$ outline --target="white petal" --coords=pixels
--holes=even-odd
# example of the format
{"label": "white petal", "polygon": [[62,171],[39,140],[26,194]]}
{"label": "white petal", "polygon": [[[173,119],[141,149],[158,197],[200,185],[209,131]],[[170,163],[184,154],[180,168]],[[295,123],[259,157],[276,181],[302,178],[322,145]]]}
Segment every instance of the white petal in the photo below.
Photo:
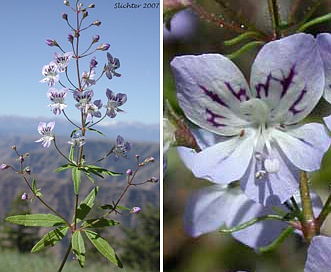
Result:
{"label": "white petal", "polygon": [[328,149],[330,145],[330,138],[327,133],[325,127],[321,124],[313,123],[309,123],[294,129],[290,129],[284,132],[279,130],[275,130],[272,135],[275,140],[279,145],[282,150],[291,162],[297,167],[302,170],[307,171],[314,171],[320,168],[322,158],[324,154]]}
{"label": "white petal", "polygon": [[[190,152],[185,154],[181,153],[181,156],[184,162],[191,170],[196,177],[207,179],[215,183],[227,184],[233,181],[240,179],[245,173],[251,159],[253,152],[253,145],[254,135],[246,135],[242,137],[233,137],[230,139],[207,148],[198,153],[194,153]],[[180,150],[185,151],[182,147]]]}

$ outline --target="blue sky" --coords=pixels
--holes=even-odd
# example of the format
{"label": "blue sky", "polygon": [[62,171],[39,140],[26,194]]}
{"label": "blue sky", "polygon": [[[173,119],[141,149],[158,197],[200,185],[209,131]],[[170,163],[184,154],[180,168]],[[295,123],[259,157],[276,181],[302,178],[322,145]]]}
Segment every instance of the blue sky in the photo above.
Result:
{"label": "blue sky", "polygon": [[[65,51],[70,51],[70,45],[66,38],[70,31],[65,21],[61,17],[62,12],[68,13],[69,19],[73,19],[74,15],[62,0],[36,0],[30,1],[13,0],[1,2],[2,13],[0,17],[0,33],[2,40],[0,47],[1,71],[1,102],[0,115],[14,115],[31,117],[50,118],[60,118],[53,114],[47,106],[50,102],[46,96],[48,88],[47,83],[38,83],[44,77],[41,73],[42,66],[52,61],[53,53],[60,50],[54,47],[48,47],[45,43],[46,38],[55,38]],[[102,22],[99,27],[92,27],[87,31],[81,33],[81,39],[90,42],[93,35],[100,34],[100,42],[110,44],[109,52],[115,57],[120,58],[121,66],[117,71],[122,74],[122,77],[109,80],[104,76],[93,89],[95,94],[95,99],[100,99],[106,103],[105,89],[109,88],[116,93],[120,92],[128,94],[128,102],[121,108],[127,112],[117,116],[113,121],[140,122],[151,124],[159,123],[160,117],[160,14],[160,8],[115,9],[115,3],[127,3],[127,1],[119,0],[95,0],[96,9],[89,9],[89,15],[86,22],[90,23],[97,19]],[[74,120],[79,119],[79,112],[74,106],[74,102],[70,94],[67,113]],[[96,56],[99,63],[96,72],[98,76],[106,60],[106,53],[98,51],[91,56]],[[88,65],[81,66],[81,73],[88,70]],[[92,1],[84,2],[84,7],[89,5]],[[136,0],[131,3],[141,3],[141,0]],[[76,0],[72,0],[68,2],[74,4]],[[60,85],[54,86],[60,90]],[[86,58],[87,63],[91,58]],[[148,0],[155,3],[155,0]]]}

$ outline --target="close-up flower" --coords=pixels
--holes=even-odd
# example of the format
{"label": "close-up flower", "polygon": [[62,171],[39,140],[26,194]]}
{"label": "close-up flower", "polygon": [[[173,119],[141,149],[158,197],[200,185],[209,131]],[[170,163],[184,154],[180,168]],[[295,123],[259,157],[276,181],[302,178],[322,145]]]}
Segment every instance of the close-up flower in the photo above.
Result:
{"label": "close-up flower", "polygon": [[71,52],[67,52],[63,54],[60,54],[56,52],[54,54],[54,62],[56,65],[59,73],[60,71],[60,73],[64,72],[69,63],[70,59],[75,55]]}
{"label": "close-up flower", "polygon": [[49,148],[51,144],[51,143],[54,139],[54,135],[52,132],[53,129],[55,125],[55,122],[50,122],[46,124],[45,122],[40,122],[38,126],[38,131],[39,133],[42,137],[34,142],[42,142],[42,146],[46,148]]}
{"label": "close-up flower", "polygon": [[87,104],[84,110],[83,111],[85,115],[86,113],[86,120],[88,121],[92,121],[94,116],[95,117],[100,118],[101,116],[101,112],[99,111],[102,107],[102,105],[103,105],[101,100],[96,100],[92,103]]}
{"label": "close-up flower", "polygon": [[69,144],[75,147],[80,147],[84,145],[86,143],[85,138],[83,135],[82,137],[80,133],[74,133],[72,137],[71,136],[71,140],[67,142]]}
{"label": "close-up flower", "polygon": [[48,86],[53,87],[55,83],[59,81],[59,76],[57,73],[57,67],[55,63],[54,62],[50,62],[49,64],[43,66],[42,70],[42,74],[46,77],[38,82],[45,83],[43,82],[48,82]]}
{"label": "close-up flower", "polygon": [[117,114],[117,112],[123,112],[123,110],[118,107],[122,106],[127,100],[127,98],[126,94],[120,93],[116,94],[109,89],[107,87],[106,94],[106,95],[108,99],[107,105],[105,105],[103,106],[107,109],[106,113],[110,118],[114,118]]}
{"label": "close-up flower", "polygon": [[320,168],[321,161],[330,144],[330,138],[324,126],[318,123],[299,124],[313,109],[323,95],[325,76],[322,59],[316,41],[312,35],[301,33],[267,43],[259,52],[252,66],[249,87],[243,75],[233,62],[219,54],[209,54],[175,57],[171,63],[176,82],[178,101],[187,118],[198,126],[219,136],[218,142],[191,156],[192,171],[196,177],[208,179],[221,184],[227,184],[240,179],[242,189],[248,197],[261,204],[273,205],[283,203],[298,190],[298,174],[300,170],[311,172]]}
{"label": "close-up flower", "polygon": [[114,70],[120,68],[120,62],[118,58],[113,58],[113,56],[109,53],[107,51],[107,55],[108,63],[106,67],[106,75],[108,79],[112,79],[113,76],[118,77],[122,76]]}
{"label": "close-up flower", "polygon": [[53,103],[49,104],[49,107],[53,108],[53,112],[55,115],[59,115],[67,106],[64,101],[67,94],[68,88],[62,89],[60,91],[55,88],[50,88],[47,93],[47,96],[51,101]]}
{"label": "close-up flower", "polygon": [[116,141],[116,145],[113,151],[115,155],[114,158],[115,162],[116,161],[119,159],[119,155],[120,156],[124,158],[127,158],[127,152],[131,150],[132,146],[132,144],[128,142],[126,142],[122,136],[118,135]]}
{"label": "close-up flower", "polygon": [[89,72],[84,71],[82,74],[82,79],[84,83],[84,88],[88,88],[89,86],[94,85],[96,84],[96,80],[94,78],[95,74],[95,70],[93,69]]}

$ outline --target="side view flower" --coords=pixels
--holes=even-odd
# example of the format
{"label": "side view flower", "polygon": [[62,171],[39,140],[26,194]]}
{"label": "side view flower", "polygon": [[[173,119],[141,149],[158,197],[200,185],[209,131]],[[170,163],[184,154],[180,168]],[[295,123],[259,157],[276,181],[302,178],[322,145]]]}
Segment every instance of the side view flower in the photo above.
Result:
{"label": "side view flower", "polygon": [[106,113],[110,118],[114,118],[117,114],[117,112],[124,112],[119,107],[123,105],[127,101],[127,97],[126,94],[120,93],[119,93],[115,95],[111,90],[107,89],[106,91],[106,95],[108,99],[107,105],[103,106],[107,109]]}
{"label": "side view flower", "polygon": [[313,36],[301,33],[268,43],[259,52],[252,66],[250,82],[250,87],[237,67],[227,58],[218,54],[207,54],[196,56],[186,56],[176,57],[171,63],[176,81],[178,101],[188,119],[202,128],[219,135],[219,142],[202,150],[191,158],[192,170],[195,176],[208,179],[221,184],[227,184],[240,179],[243,191],[253,200],[265,205],[283,203],[298,190],[298,170],[311,171],[319,169],[323,155],[330,146],[330,138],[322,124],[315,123],[299,124],[312,110],[323,95],[325,78],[323,63],[317,43]]}

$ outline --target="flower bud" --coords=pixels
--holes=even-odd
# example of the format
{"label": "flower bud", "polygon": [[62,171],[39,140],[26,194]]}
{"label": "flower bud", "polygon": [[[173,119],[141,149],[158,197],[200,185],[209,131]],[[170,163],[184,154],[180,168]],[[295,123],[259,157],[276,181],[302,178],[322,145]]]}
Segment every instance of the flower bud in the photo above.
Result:
{"label": "flower bud", "polygon": [[68,19],[68,15],[66,13],[62,13],[62,18],[67,21]]}
{"label": "flower bud", "polygon": [[107,50],[109,49],[110,45],[108,43],[104,43],[104,44],[99,45],[96,50],[108,51]]}
{"label": "flower bud", "polygon": [[159,179],[155,177],[153,177],[149,179],[148,182],[154,183],[158,183]]}
{"label": "flower bud", "polygon": [[126,171],[126,175],[129,176],[131,176],[133,172],[131,171],[133,170],[129,169]]}
{"label": "flower bud", "polygon": [[100,26],[101,22],[98,20],[97,20],[93,22],[92,25]]}
{"label": "flower bud", "polygon": [[95,3],[94,5],[93,3],[89,5],[88,8],[94,8],[95,7]]}
{"label": "flower bud", "polygon": [[82,17],[82,19],[86,18],[88,16],[88,12],[86,11],[84,11]]}
{"label": "flower bud", "polygon": [[69,1],[65,0],[64,3],[66,6],[70,6],[70,5]]}
{"label": "flower bud", "polygon": [[92,40],[92,43],[95,43],[99,41],[100,37],[99,35],[95,35]]}
{"label": "flower bud", "polygon": [[98,62],[96,61],[96,57],[92,57],[90,61],[90,68],[95,68],[97,66]]}
{"label": "flower bud", "polygon": [[5,165],[4,163],[0,165],[0,170],[5,170],[9,168],[10,166],[6,164]]}
{"label": "flower bud", "polygon": [[57,42],[53,39],[46,39],[46,44],[51,47],[53,46],[57,46],[58,48],[58,46]]}
{"label": "flower bud", "polygon": [[67,38],[70,43],[73,43],[74,37],[70,34],[68,34]]}
{"label": "flower bud", "polygon": [[27,168],[26,166],[25,171],[29,176],[31,173],[31,169],[28,167]]}
{"label": "flower bud", "polygon": [[140,212],[141,210],[141,208],[139,207],[133,207],[132,209],[131,207],[130,213],[135,213],[136,214]]}
{"label": "flower bud", "polygon": [[13,144],[12,149],[16,151],[16,146],[14,145]]}
{"label": "flower bud", "polygon": [[22,200],[28,200],[28,194],[27,193],[23,193],[21,197]]}

